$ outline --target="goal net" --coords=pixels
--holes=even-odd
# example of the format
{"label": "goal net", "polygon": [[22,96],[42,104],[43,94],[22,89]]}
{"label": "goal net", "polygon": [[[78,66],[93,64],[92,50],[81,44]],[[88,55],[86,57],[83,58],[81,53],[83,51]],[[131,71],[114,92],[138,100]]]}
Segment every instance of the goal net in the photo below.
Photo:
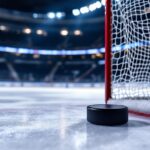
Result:
{"label": "goal net", "polygon": [[[146,115],[150,117],[150,1],[148,0],[107,0],[106,8],[106,20],[108,24],[110,19],[111,31],[107,24],[106,30],[108,35],[109,30],[111,32],[110,37],[107,35],[106,39],[107,40],[106,44],[111,44],[111,84],[110,82],[111,90],[111,95],[108,97],[114,100],[120,100],[115,103],[122,103],[129,106],[133,109],[142,113],[146,113]],[[110,52],[108,51],[109,47],[106,47],[106,53]],[[106,80],[109,78],[107,72]],[[108,43],[109,38],[111,39],[110,43]],[[106,69],[110,69],[107,66]],[[108,9],[107,7],[112,7]],[[106,61],[109,59],[107,57]]]}

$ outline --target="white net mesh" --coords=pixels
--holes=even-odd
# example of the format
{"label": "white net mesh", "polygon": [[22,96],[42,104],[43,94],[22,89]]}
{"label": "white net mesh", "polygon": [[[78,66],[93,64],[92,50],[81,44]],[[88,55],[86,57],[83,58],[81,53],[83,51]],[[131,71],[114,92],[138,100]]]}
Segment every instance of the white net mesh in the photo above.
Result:
{"label": "white net mesh", "polygon": [[150,0],[112,0],[112,57],[112,99],[120,99],[124,98],[131,99],[150,99]]}

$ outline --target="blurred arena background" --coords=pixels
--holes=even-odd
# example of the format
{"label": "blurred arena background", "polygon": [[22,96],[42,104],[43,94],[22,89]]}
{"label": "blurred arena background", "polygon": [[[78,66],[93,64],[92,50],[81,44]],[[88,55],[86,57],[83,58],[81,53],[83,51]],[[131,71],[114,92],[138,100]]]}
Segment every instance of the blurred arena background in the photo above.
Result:
{"label": "blurred arena background", "polygon": [[32,85],[39,86],[63,86],[67,87],[72,86],[87,86],[91,87],[98,86],[104,82],[104,16],[105,0],[90,0],[86,1],[76,0],[68,0],[64,1],[60,0],[55,1],[53,0],[27,0],[23,1],[17,0],[9,1],[11,0],[0,0],[0,86],[28,86]]}

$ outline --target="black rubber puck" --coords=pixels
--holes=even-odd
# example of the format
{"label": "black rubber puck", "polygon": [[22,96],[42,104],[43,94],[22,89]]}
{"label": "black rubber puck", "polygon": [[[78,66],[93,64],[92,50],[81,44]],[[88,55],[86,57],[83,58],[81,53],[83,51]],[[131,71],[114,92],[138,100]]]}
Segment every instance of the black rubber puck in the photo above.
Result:
{"label": "black rubber puck", "polygon": [[111,126],[124,124],[128,122],[128,108],[126,106],[120,105],[111,105],[100,104],[96,105],[91,105],[87,107],[87,118],[88,122],[98,125],[107,125]]}

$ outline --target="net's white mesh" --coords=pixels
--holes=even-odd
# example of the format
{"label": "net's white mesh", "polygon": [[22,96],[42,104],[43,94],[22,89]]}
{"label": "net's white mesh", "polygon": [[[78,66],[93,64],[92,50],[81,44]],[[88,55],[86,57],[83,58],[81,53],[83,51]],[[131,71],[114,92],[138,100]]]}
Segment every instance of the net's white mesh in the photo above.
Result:
{"label": "net's white mesh", "polygon": [[112,0],[112,98],[115,99],[126,99],[124,98],[131,99],[150,99],[150,0]]}

